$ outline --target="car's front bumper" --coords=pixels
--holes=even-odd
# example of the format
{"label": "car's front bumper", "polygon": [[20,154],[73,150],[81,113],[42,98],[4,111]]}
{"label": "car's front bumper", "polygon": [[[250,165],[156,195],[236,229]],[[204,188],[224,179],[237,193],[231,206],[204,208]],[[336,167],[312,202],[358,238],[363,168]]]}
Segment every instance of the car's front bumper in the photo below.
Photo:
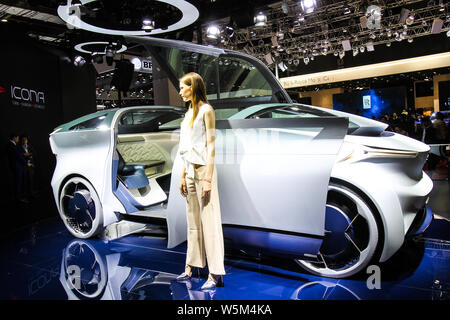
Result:
{"label": "car's front bumper", "polygon": [[408,230],[406,236],[404,237],[408,238],[411,238],[417,235],[424,233],[433,220],[433,213],[430,207],[428,206],[424,206],[424,208],[420,210],[417,214]]}

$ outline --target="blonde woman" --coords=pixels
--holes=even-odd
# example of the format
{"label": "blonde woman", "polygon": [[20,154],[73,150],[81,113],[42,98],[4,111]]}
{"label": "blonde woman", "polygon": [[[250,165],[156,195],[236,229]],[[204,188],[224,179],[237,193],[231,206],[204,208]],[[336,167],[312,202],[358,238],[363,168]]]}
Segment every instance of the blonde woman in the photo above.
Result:
{"label": "blonde woman", "polygon": [[176,279],[180,281],[190,279],[194,267],[203,268],[208,262],[209,275],[207,280],[201,289],[208,290],[224,285],[222,277],[225,273],[224,264],[224,249],[219,198],[217,184],[217,175],[214,162],[215,152],[215,117],[214,110],[207,100],[205,84],[201,76],[195,73],[188,73],[180,79],[180,95],[185,102],[190,101],[189,108],[181,125],[179,151],[184,163],[181,176],[180,187],[181,195],[186,198],[186,207],[188,234],[187,239],[187,250],[185,271]]}

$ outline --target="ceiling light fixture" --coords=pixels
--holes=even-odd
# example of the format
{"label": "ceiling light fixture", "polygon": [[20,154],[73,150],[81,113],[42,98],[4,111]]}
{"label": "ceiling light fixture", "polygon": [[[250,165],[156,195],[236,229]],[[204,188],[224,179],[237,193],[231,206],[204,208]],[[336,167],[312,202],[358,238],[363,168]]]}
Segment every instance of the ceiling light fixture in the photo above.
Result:
{"label": "ceiling light fixture", "polygon": [[214,39],[218,39],[218,38],[220,34],[220,30],[217,25],[212,25],[208,27],[206,33],[207,38]]}
{"label": "ceiling light fixture", "polygon": [[256,27],[262,27],[267,26],[267,17],[263,12],[259,12],[255,17],[254,15],[254,22]]}
{"label": "ceiling light fixture", "polygon": [[228,25],[225,28],[225,34],[229,36],[227,37],[231,37],[230,38],[234,36],[234,28],[232,26]]}
{"label": "ceiling light fixture", "polygon": [[[64,22],[76,28],[98,33],[115,35],[128,36],[136,35],[136,36],[149,34],[148,32],[141,29],[133,31],[109,29],[96,26],[83,21],[80,16],[74,14],[70,15],[73,1],[71,4],[61,5],[57,8],[58,15]],[[182,18],[165,29],[157,28],[152,31],[152,35],[157,34],[167,33],[187,27],[199,19],[199,11],[195,6],[184,0],[155,0],[177,8],[182,14]],[[82,0],[80,4],[85,5],[100,0]]]}
{"label": "ceiling light fixture", "polygon": [[351,12],[351,10],[349,6],[347,5],[345,5],[344,10],[344,15],[350,14]]}
{"label": "ceiling light fixture", "polygon": [[74,58],[74,62],[73,62],[76,67],[82,67],[86,62],[86,61],[82,56],[78,55]]}
{"label": "ceiling light fixture", "polygon": [[406,25],[410,25],[414,23],[415,18],[413,13],[411,13],[406,19],[405,21]]}
{"label": "ceiling light fixture", "polygon": [[127,50],[127,48],[125,45],[121,44],[119,50],[119,44],[115,42],[111,43],[107,42],[86,42],[84,43],[77,44],[77,45],[73,48],[79,52],[83,53],[87,53],[89,54],[93,53],[92,50],[85,49],[84,47],[92,45],[98,46],[99,45],[103,45],[105,49],[103,50],[105,51],[97,51],[96,53],[106,54],[106,50],[108,46],[110,44],[116,48],[116,53],[121,53]]}
{"label": "ceiling light fixture", "polygon": [[145,31],[146,32],[152,32],[155,28],[155,21],[149,18],[144,18],[142,21],[142,25],[141,29]]}
{"label": "ceiling light fixture", "polygon": [[306,13],[310,13],[313,12],[316,5],[316,0],[302,0],[301,3],[302,10]]}

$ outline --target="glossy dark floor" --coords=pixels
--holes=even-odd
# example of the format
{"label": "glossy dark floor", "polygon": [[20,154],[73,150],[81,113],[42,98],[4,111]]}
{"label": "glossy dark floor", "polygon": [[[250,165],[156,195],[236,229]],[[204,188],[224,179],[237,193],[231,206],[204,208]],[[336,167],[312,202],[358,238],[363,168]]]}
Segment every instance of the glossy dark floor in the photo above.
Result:
{"label": "glossy dark floor", "polygon": [[[345,300],[350,299],[378,300],[409,299],[434,300],[450,300],[450,221],[437,215],[423,236],[406,242],[399,252],[386,263],[380,264],[381,288],[368,289],[367,282],[370,274],[363,274],[344,280],[340,280],[318,277],[304,272],[293,261],[263,258],[259,259],[227,253],[225,264],[226,268],[225,287],[209,292],[202,292],[200,288],[207,274],[206,270],[201,271],[200,275],[185,283],[176,282],[175,277],[183,271],[186,251],[185,244],[173,249],[167,249],[165,238],[134,235],[109,242],[98,240],[78,240],[71,236],[57,217],[44,220],[13,232],[3,241],[1,250],[0,299],[122,299],[126,300],[147,299],[208,299],[269,299]],[[435,213],[448,217],[448,181],[436,181],[430,204]]]}

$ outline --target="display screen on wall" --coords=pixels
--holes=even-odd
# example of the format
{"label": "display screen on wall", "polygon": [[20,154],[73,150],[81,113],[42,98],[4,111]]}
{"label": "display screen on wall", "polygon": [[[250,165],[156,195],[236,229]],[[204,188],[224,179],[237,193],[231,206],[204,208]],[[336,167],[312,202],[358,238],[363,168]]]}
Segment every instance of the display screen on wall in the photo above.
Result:
{"label": "display screen on wall", "polygon": [[337,94],[333,94],[333,109],[364,116],[370,118],[373,116],[378,119],[380,117],[385,114],[391,114],[395,112],[399,114],[405,108],[406,94],[406,87],[394,87],[392,88],[387,88],[366,90]]}
{"label": "display screen on wall", "polygon": [[440,111],[445,111],[450,110],[450,81],[441,81],[443,82],[439,82],[439,99]]}
{"label": "display screen on wall", "polygon": [[415,85],[415,93],[416,97],[421,97],[432,96],[434,95],[433,88],[433,81],[426,81],[422,82],[416,82]]}

